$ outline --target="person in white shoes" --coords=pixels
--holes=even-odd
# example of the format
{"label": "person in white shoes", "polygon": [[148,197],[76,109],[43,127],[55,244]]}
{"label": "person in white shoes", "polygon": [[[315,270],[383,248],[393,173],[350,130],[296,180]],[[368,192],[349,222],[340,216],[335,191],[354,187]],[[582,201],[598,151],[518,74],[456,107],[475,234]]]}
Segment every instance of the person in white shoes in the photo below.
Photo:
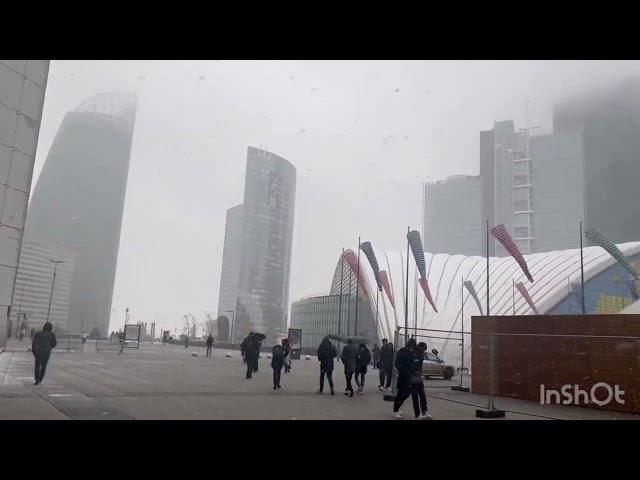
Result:
{"label": "person in white shoes", "polygon": [[416,419],[432,419],[432,416],[427,413],[427,405],[422,376],[422,366],[424,358],[424,353],[427,348],[426,344],[422,342],[418,345],[415,339],[411,338],[407,343],[406,347],[399,350],[396,359],[395,367],[398,371],[397,386],[397,391],[393,410],[395,418],[402,418],[402,413],[399,408],[410,395],[412,398],[415,416]]}

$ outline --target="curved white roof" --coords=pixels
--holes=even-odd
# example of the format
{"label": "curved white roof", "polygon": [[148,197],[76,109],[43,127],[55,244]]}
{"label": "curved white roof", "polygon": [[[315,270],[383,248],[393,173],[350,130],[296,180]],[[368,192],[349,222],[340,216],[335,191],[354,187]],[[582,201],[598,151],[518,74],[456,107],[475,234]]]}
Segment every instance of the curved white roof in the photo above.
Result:
{"label": "curved white roof", "polygon": [[[469,280],[473,283],[483,309],[486,310],[486,257],[425,253],[427,280],[438,313],[434,312],[421,289],[417,285],[417,309],[414,309],[417,271],[413,256],[409,252],[409,305],[408,326],[414,327],[450,331],[461,331],[461,309],[464,302],[464,331],[470,331],[470,317],[482,314],[466,289],[462,290],[462,282]],[[517,315],[527,315],[533,313],[531,308],[516,289],[514,302],[512,282],[523,282],[540,314],[545,314],[569,294],[568,283],[580,282],[580,249],[531,254],[524,256],[534,281],[530,283],[513,257],[490,258],[490,315],[511,315],[514,308]],[[380,336],[393,339],[396,326],[404,326],[406,252],[374,250],[380,270],[386,270],[395,302],[395,309],[384,292],[379,293],[379,318],[378,331]],[[584,268],[585,282],[617,262],[600,247],[584,247]],[[448,362],[460,362],[459,348],[453,348],[458,342],[439,339],[428,339],[429,348],[438,348],[445,356]],[[365,256],[361,254],[360,261],[361,267],[365,274],[365,282],[374,316],[377,287],[373,272]],[[640,241],[617,245],[628,257],[640,253]],[[449,337],[448,333],[429,332],[429,335]],[[335,278],[340,277],[336,273],[331,291],[336,291]],[[340,258],[335,271],[340,272]]]}

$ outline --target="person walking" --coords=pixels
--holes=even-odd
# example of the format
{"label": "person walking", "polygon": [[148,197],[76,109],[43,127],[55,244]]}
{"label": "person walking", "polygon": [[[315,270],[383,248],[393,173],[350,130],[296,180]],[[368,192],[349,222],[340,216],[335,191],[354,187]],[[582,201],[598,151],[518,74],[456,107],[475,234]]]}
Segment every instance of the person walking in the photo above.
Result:
{"label": "person walking", "polygon": [[427,413],[426,398],[424,391],[424,384],[422,378],[422,365],[426,348],[426,344],[422,342],[419,348],[414,338],[411,338],[403,348],[399,350],[396,359],[395,366],[398,370],[397,387],[397,393],[394,402],[393,412],[396,418],[402,418],[402,413],[400,409],[405,400],[410,396],[412,397],[414,410],[415,418],[426,419],[432,420],[432,416]]}
{"label": "person walking", "polygon": [[271,366],[273,370],[273,389],[275,390],[281,388],[281,371],[285,364],[285,359],[288,354],[282,344],[276,344],[272,349],[272,355]]}
{"label": "person walking", "polygon": [[287,337],[286,339],[282,339],[282,346],[283,346],[287,353],[285,357],[284,367],[285,371],[286,374],[290,373],[291,369],[291,346]]}
{"label": "person walking", "polygon": [[261,342],[258,338],[256,334],[252,334],[248,339],[247,346],[246,344],[245,358],[247,366],[246,375],[246,379],[251,379],[253,373],[258,372],[258,362],[261,346]]}
{"label": "person walking", "polygon": [[371,354],[372,352],[373,365],[373,369],[380,368],[379,366],[380,356],[380,349],[377,344],[378,343],[375,343],[372,349]]}
{"label": "person walking", "polygon": [[123,354],[123,353],[125,346],[125,336],[124,332],[122,332],[118,334],[119,344],[120,347],[119,354]]}
{"label": "person walking", "polygon": [[42,331],[36,333],[33,338],[32,345],[32,352],[35,358],[35,385],[39,385],[43,381],[45,374],[51,351],[57,344],[56,336],[53,332],[53,327],[50,322],[46,322],[43,327]]}
{"label": "person walking", "polygon": [[356,356],[356,361],[355,380],[358,387],[358,394],[362,395],[364,392],[365,377],[367,370],[372,358],[371,353],[365,343],[359,343],[358,350]]}
{"label": "person walking", "polygon": [[393,369],[393,357],[394,353],[393,348],[393,344],[389,342],[385,337],[382,341],[382,346],[379,353],[379,384],[378,389],[382,391],[387,391],[391,388]]}
{"label": "person walking", "polygon": [[188,349],[189,343],[189,338],[188,334],[186,335],[185,336],[185,349]]}
{"label": "person walking", "polygon": [[85,343],[86,345],[87,338],[87,334],[86,332],[82,332],[81,337],[83,346]]}
{"label": "person walking", "polygon": [[249,332],[249,333],[241,343],[240,346],[241,357],[242,357],[244,363],[246,364],[246,353],[247,347],[250,341],[253,336],[253,332]]}
{"label": "person walking", "polygon": [[207,357],[211,358],[213,343],[214,343],[214,339],[212,335],[210,334],[209,334],[206,341],[206,357]]}
{"label": "person walking", "polygon": [[354,396],[354,390],[351,382],[356,369],[356,357],[358,350],[356,346],[353,343],[352,339],[348,339],[346,344],[342,351],[341,360],[344,365],[344,370],[346,382],[345,395],[352,397]]}
{"label": "person walking", "polygon": [[325,375],[329,384],[330,390],[330,394],[334,396],[334,385],[332,377],[332,373],[334,369],[334,358],[336,358],[337,354],[336,348],[331,343],[328,337],[324,337],[318,349],[317,356],[320,363],[320,382],[318,394],[322,394],[323,392]]}

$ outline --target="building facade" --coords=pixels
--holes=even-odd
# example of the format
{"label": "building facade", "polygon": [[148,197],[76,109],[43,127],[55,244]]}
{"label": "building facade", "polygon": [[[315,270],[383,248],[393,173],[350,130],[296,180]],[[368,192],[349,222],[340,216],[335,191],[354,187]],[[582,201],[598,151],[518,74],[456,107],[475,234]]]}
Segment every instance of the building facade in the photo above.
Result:
{"label": "building facade", "polygon": [[453,175],[442,181],[433,182],[424,184],[423,200],[424,224],[423,236],[425,248],[436,253],[442,253],[472,255],[481,254],[478,239],[483,231],[481,217],[481,182],[479,176]]}
{"label": "building facade", "polygon": [[[364,336],[372,343],[384,338],[393,339],[398,328],[405,327],[405,295],[408,294],[408,306],[406,318],[409,334],[426,334],[413,328],[434,330],[426,340],[430,348],[438,349],[447,362],[459,365],[462,355],[459,335],[443,332],[469,331],[472,316],[485,315],[487,288],[487,259],[480,256],[471,256],[425,253],[427,281],[438,312],[434,311],[415,282],[416,270],[413,255],[409,259],[409,292],[406,291],[406,252],[376,250],[379,269],[385,271],[389,281],[390,297],[386,290],[377,294],[375,276],[368,262],[361,259],[361,281],[357,336]],[[528,281],[516,261],[510,256],[490,258],[489,271],[490,315],[531,315],[533,310],[514,286],[518,282],[523,282],[540,315],[580,314],[579,284],[581,276],[580,249],[572,249],[524,255],[534,282]],[[601,247],[585,247],[584,252],[585,302],[587,314],[617,313],[633,303],[640,293],[632,290],[628,282],[629,274]],[[337,263],[328,297],[315,297],[295,302],[296,322],[303,331],[303,338],[307,335],[316,340],[324,334],[334,333],[336,310],[332,295],[340,291],[340,285],[349,284],[349,271],[343,277],[344,263],[341,256]],[[636,269],[640,271],[640,241],[617,245]],[[463,281],[470,281],[479,297],[480,309],[467,289],[462,286]],[[464,365],[470,366],[470,337],[465,338]],[[351,335],[353,335],[354,311],[351,309]],[[356,281],[355,276],[351,282],[352,288]],[[344,326],[345,311],[341,317]]]}
{"label": "building facade", "polygon": [[[288,329],[288,302],[294,218],[296,178],[296,168],[285,159],[265,150],[248,147],[244,197],[242,208],[242,221],[240,263],[237,284],[237,297],[234,311],[233,340],[237,341],[253,330],[265,334],[268,342],[273,342]],[[233,290],[233,275],[229,283],[221,283],[221,293]],[[223,259],[223,265],[234,263]]]}
{"label": "building facade", "polygon": [[28,202],[31,188],[33,170],[49,69],[49,60],[0,60],[0,347],[5,346],[14,294],[16,276]]}
{"label": "building facade", "polygon": [[122,221],[137,100],[131,95],[114,93],[96,95],[65,116],[56,135],[35,188],[27,217],[26,238],[35,243],[61,245],[75,252],[75,263],[70,297],[68,330],[70,334],[78,334],[82,328],[87,332],[97,328],[103,336],[108,332]]}
{"label": "building facade", "polygon": [[[229,319],[233,324],[237,303],[238,284],[242,254],[243,207],[242,203],[227,210],[220,285],[218,305],[218,324],[221,318]],[[230,330],[226,328],[224,338],[229,339]],[[218,329],[218,336],[221,337],[220,329]]]}
{"label": "building facade", "polygon": [[581,132],[584,164],[584,199],[585,225],[597,227],[616,243],[635,241],[640,237],[640,208],[637,203],[640,174],[640,103],[640,78],[630,78],[616,86],[602,89],[580,97],[575,97],[562,104],[555,105],[553,119],[555,132]]}
{"label": "building facade", "polygon": [[[535,220],[534,181],[533,165],[529,153],[529,131],[516,131],[513,121],[495,122],[493,130],[480,132],[481,220],[484,224],[480,236],[481,251],[486,255],[486,223],[488,219],[490,228],[502,223],[512,235],[514,241],[523,254],[535,252],[534,224]],[[493,245],[489,244],[489,255],[503,256],[508,254],[501,244]]]}
{"label": "building facade", "polygon": [[[75,259],[75,254],[70,250],[60,246],[47,245],[24,241],[22,246],[13,300],[13,307],[10,319],[13,335],[18,331],[18,327],[26,320],[30,328],[34,327],[40,330],[44,322],[48,320],[52,323],[57,333],[64,333],[68,331],[68,320],[71,290]],[[63,262],[55,265],[51,260]]]}
{"label": "building facade", "polygon": [[324,295],[301,299],[291,304],[291,328],[302,329],[302,348],[317,348],[324,337],[330,334],[341,336],[347,336],[348,324],[350,319],[350,315],[354,315],[353,308],[349,312],[349,305],[354,306],[356,301],[348,295]]}

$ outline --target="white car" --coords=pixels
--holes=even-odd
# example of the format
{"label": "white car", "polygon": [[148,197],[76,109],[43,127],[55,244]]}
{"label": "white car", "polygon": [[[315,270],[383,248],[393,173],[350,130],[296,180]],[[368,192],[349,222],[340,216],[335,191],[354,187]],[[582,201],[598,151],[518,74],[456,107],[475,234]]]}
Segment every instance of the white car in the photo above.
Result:
{"label": "white car", "polygon": [[454,377],[455,369],[452,365],[446,364],[443,360],[439,358],[437,350],[433,349],[432,352],[425,352],[425,358],[422,367],[422,373],[423,377],[428,378],[432,376],[436,376],[443,377],[446,381]]}

